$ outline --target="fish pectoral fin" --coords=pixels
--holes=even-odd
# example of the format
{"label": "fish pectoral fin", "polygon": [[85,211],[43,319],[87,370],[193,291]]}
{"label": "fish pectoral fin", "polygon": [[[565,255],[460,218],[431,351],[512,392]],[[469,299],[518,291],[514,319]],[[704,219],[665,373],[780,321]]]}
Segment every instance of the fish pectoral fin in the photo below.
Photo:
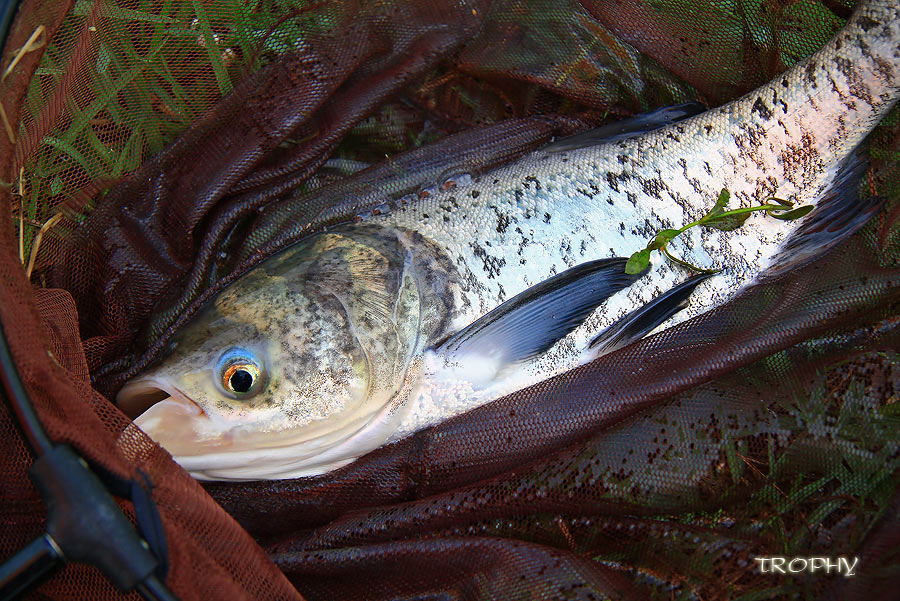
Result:
{"label": "fish pectoral fin", "polygon": [[446,360],[472,366],[474,357],[488,359],[480,364],[487,365],[494,374],[506,366],[530,359],[540,354],[578,327],[598,306],[615,293],[629,286],[647,271],[632,275],[625,273],[626,258],[614,258],[593,261],[576,266],[533,286],[505,302],[454,335],[433,350],[444,356]]}
{"label": "fish pectoral fin", "polygon": [[631,138],[699,114],[707,110],[705,106],[697,102],[689,102],[665,107],[607,124],[597,128],[559,139],[542,148],[543,152],[562,152],[595,146],[604,143]]}
{"label": "fish pectoral fin", "polygon": [[619,319],[590,341],[588,348],[593,352],[593,356],[603,355],[628,345],[641,338],[681,310],[687,307],[689,297],[699,283],[716,274],[705,273],[695,276],[667,291],[635,310]]}
{"label": "fish pectoral fin", "polygon": [[827,251],[862,228],[882,207],[884,198],[877,196],[861,197],[859,193],[861,181],[868,168],[867,145],[863,142],[842,163],[822,199],[784,243],[777,253],[772,257],[770,265],[758,276],[760,280],[768,278],[805,263]]}

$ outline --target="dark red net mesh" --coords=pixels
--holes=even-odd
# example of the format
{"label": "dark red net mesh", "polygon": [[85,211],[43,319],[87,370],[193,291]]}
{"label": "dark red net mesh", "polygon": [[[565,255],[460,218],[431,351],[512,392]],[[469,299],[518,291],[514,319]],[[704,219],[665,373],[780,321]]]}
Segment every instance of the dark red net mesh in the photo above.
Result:
{"label": "dark red net mesh", "polygon": [[[104,397],[155,359],[169,337],[214,293],[259,259],[324,225],[352,219],[391,197],[511,159],[549,140],[613,118],[694,98],[716,105],[762,83],[823,44],[849,14],[849,7],[833,2],[748,3],[735,6],[692,2],[427,2],[328,3],[124,1],[23,4],[4,48],[0,148],[4,220],[0,234],[0,318],[29,392],[52,439],[73,445],[91,464],[128,479],[142,469],[152,481],[167,536],[171,586],[180,598],[564,598],[893,598],[898,566],[898,435],[897,306],[900,266],[896,112],[875,133],[870,189],[888,198],[884,211],[859,235],[812,263],[747,291],[728,305],[581,368],[376,451],[333,475],[303,480],[205,486],[195,483]],[[44,507],[24,472],[31,460],[5,409],[0,409],[1,558],[43,531]],[[757,555],[860,556],[858,577],[778,577],[757,572]],[[35,594],[39,598],[102,599],[118,595],[93,568],[71,566]],[[391,161],[348,177],[336,174],[330,156],[348,164],[376,162],[389,153]]]}

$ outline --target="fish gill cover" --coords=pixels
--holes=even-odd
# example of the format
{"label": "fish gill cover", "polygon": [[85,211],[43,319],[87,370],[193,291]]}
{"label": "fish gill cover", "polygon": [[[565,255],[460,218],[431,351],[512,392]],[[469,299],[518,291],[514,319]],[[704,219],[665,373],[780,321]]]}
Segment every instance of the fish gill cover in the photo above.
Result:
{"label": "fish gill cover", "polygon": [[[652,108],[697,99],[712,107],[762,84],[823,44],[852,12],[841,2],[430,2],[135,2],[23,2],[6,44],[2,66],[3,167],[2,321],[19,369],[50,436],[74,445],[94,466],[122,476],[149,475],[170,550],[168,581],[180,598],[578,598],[739,599],[896,597],[900,503],[898,496],[897,293],[900,274],[897,110],[871,136],[871,167],[862,192],[886,197],[884,210],[857,235],[808,265],[778,275],[722,307],[586,366],[372,453],[336,474],[302,480],[199,486],[148,439],[136,434],[117,444],[130,422],[107,400],[125,379],[154,360],[184,321],[235,274],[311,231],[377,210],[385,199],[438,186],[455,173],[477,173],[557,137]],[[44,506],[25,475],[29,457],[3,407],[0,554],[6,556],[43,530]],[[760,573],[755,557],[859,557],[857,576]],[[114,590],[89,568],[69,565],[37,598],[114,598]]]}

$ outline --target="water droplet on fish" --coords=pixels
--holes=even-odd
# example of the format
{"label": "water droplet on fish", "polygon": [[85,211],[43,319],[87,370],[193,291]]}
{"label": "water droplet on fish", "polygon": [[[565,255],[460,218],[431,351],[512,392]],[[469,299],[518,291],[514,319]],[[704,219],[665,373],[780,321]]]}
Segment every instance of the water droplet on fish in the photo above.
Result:
{"label": "water droplet on fish", "polygon": [[404,206],[415,200],[416,200],[416,195],[411,193],[402,196],[396,201],[402,206]]}
{"label": "water droplet on fish", "polygon": [[358,222],[363,221],[372,217],[373,217],[373,211],[363,211],[356,215],[356,221]]}
{"label": "water droplet on fish", "polygon": [[428,186],[423,188],[418,191],[419,198],[426,198],[435,195],[437,192],[437,186]]}
{"label": "water droplet on fish", "polygon": [[372,210],[373,215],[377,215],[386,214],[390,212],[391,208],[387,202],[376,207]]}

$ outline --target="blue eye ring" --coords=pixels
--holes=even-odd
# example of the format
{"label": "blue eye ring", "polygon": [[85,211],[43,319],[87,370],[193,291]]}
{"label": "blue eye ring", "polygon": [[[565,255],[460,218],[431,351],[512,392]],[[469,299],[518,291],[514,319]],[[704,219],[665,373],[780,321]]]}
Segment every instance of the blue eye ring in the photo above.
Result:
{"label": "blue eye ring", "polygon": [[224,352],[218,361],[216,371],[217,386],[228,396],[235,399],[248,399],[258,394],[263,389],[267,375],[263,363],[255,353],[245,348],[235,347]]}

